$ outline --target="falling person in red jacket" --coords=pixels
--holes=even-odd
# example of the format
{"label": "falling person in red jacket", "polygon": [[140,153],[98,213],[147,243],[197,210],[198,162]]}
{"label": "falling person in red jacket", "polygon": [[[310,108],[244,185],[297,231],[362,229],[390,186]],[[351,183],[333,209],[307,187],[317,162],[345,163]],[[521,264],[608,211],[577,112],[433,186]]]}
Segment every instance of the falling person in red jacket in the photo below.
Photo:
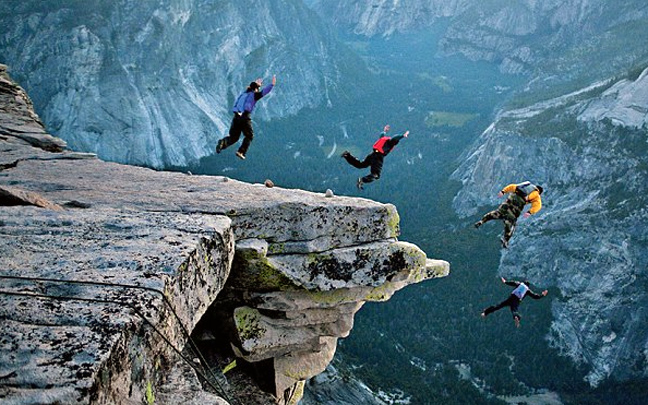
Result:
{"label": "falling person in red jacket", "polygon": [[403,138],[407,138],[409,134],[408,130],[404,134],[388,138],[387,133],[390,129],[390,125],[385,125],[383,131],[380,135],[379,139],[374,143],[372,152],[361,161],[354,157],[349,151],[345,151],[340,155],[351,165],[360,169],[370,167],[370,174],[363,177],[358,178],[357,183],[358,189],[363,190],[363,184],[372,182],[379,179],[382,171],[384,157],[388,155],[391,151],[399,142]]}
{"label": "falling person in red jacket", "polygon": [[481,317],[485,317],[494,312],[506,306],[510,307],[516,327],[519,327],[521,317],[518,312],[518,308],[523,298],[528,295],[534,299],[540,299],[547,295],[549,291],[545,290],[540,294],[538,294],[532,291],[529,286],[529,282],[525,280],[521,282],[515,281],[508,281],[503,277],[501,277],[501,281],[506,284],[515,288],[511,293],[507,299],[495,306],[490,306],[481,313]]}

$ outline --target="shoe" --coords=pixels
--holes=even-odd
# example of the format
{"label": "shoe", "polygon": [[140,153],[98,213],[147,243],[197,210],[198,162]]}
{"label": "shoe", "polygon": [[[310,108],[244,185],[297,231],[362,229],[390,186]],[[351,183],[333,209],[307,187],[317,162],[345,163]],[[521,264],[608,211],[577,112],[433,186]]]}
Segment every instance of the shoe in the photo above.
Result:
{"label": "shoe", "polygon": [[362,178],[358,178],[357,183],[357,187],[359,190],[363,190],[363,183]]}
{"label": "shoe", "polygon": [[350,154],[350,152],[346,151],[344,151],[341,155],[341,157],[345,158],[349,156]]}
{"label": "shoe", "polygon": [[515,318],[514,316],[514,318],[515,325],[518,329],[520,325],[520,318],[516,316]]}
{"label": "shoe", "polygon": [[481,315],[481,317],[485,318],[487,316],[485,312],[482,312]]}
{"label": "shoe", "polygon": [[236,155],[237,157],[243,160],[247,159],[246,158],[244,154],[238,151],[237,150]]}
{"label": "shoe", "polygon": [[224,139],[222,139],[218,141],[216,148],[216,153],[219,154],[225,147],[225,143]]}
{"label": "shoe", "polygon": [[480,220],[481,221],[477,221],[474,225],[474,227],[478,229],[482,224],[483,226],[483,222]]}
{"label": "shoe", "polygon": [[502,237],[500,240],[501,240],[502,246],[503,248],[508,249],[508,241]]}

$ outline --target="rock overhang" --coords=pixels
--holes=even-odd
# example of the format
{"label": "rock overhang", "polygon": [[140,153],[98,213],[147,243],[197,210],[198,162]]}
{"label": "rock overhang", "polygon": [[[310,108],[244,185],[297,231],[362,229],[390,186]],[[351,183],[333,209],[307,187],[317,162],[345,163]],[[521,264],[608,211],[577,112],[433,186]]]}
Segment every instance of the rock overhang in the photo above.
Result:
{"label": "rock overhang", "polygon": [[[276,398],[302,381],[322,370],[332,358],[337,338],[347,336],[353,325],[353,316],[365,301],[383,301],[408,284],[448,274],[447,262],[429,260],[418,247],[397,240],[399,216],[394,206],[360,198],[337,196],[245,183],[219,176],[197,176],[176,172],[164,172],[100,161],[93,155],[64,150],[65,145],[45,132],[31,114],[25,114],[8,125],[0,124],[0,187],[8,198],[0,197],[0,264],[2,268],[3,342],[4,357],[0,397],[17,401],[109,403],[123,399],[149,401],[162,365],[181,355],[173,352],[187,343],[189,333],[223,291],[246,289],[245,298],[231,307],[230,321],[241,326],[234,347],[246,360],[273,359]],[[241,322],[247,316],[247,326],[263,324],[269,335],[249,334]],[[12,100],[29,100],[24,96],[2,99],[10,112]]]}

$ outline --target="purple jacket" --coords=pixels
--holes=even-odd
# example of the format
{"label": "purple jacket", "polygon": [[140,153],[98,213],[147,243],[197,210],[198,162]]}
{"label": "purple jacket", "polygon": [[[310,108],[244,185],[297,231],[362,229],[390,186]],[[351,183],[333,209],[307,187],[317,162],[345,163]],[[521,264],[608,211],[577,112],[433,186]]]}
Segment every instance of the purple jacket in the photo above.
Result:
{"label": "purple jacket", "polygon": [[249,114],[253,111],[257,101],[269,93],[273,89],[273,85],[269,84],[264,87],[260,92],[251,91],[247,91],[239,95],[232,109],[232,112],[237,113],[245,113]]}

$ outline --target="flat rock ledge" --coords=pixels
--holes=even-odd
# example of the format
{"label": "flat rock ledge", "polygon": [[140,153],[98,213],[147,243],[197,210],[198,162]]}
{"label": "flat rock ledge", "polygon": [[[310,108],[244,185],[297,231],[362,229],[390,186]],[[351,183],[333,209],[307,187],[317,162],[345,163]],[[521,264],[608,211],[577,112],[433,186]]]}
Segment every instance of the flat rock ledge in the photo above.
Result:
{"label": "flat rock ledge", "polygon": [[[335,196],[246,183],[215,176],[198,176],[106,163],[89,154],[67,151],[63,141],[46,133],[25,93],[6,74],[6,69],[0,64],[0,400],[3,404],[228,403],[233,405],[263,403],[294,404],[300,399],[304,382],[323,371],[334,356],[337,339],[349,335],[355,314],[366,301],[387,301],[399,288],[450,273],[448,262],[429,259],[417,246],[397,240],[399,218],[394,206],[364,199]],[[216,345],[253,371],[254,381],[267,394],[264,399],[230,383],[220,364],[209,363],[196,348],[195,341]]]}

